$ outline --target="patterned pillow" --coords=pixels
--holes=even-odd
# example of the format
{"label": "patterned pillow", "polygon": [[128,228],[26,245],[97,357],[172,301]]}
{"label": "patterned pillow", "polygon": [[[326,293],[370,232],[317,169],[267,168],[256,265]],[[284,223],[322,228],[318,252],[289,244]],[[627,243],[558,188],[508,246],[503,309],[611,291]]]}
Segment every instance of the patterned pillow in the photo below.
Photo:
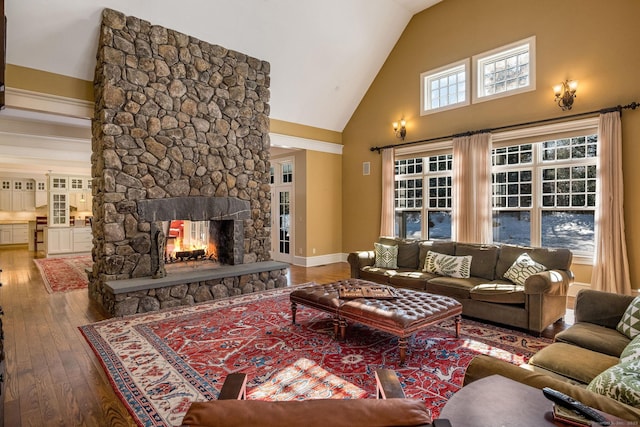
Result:
{"label": "patterned pillow", "polygon": [[593,379],[586,388],[593,392],[610,397],[623,403],[636,407],[640,407],[640,375],[637,374],[640,372],[640,360],[633,360],[633,361],[617,364],[604,371]]}
{"label": "patterned pillow", "polygon": [[470,275],[472,256],[452,256],[430,251],[428,251],[425,260],[423,271],[456,278],[469,278]]}
{"label": "patterned pillow", "polygon": [[504,278],[508,279],[518,285],[524,286],[526,279],[532,275],[547,270],[545,266],[532,260],[528,253],[525,252],[519,256],[505,273]]}
{"label": "patterned pillow", "polygon": [[622,363],[640,359],[640,334],[635,336],[635,337],[625,348],[622,352],[620,356],[620,361]]}
{"label": "patterned pillow", "polygon": [[629,305],[626,310],[617,326],[617,330],[631,339],[640,334],[640,297],[636,297]]}
{"label": "patterned pillow", "polygon": [[374,243],[375,253],[375,267],[381,268],[398,269],[397,263],[398,247],[397,245],[385,245],[378,243]]}

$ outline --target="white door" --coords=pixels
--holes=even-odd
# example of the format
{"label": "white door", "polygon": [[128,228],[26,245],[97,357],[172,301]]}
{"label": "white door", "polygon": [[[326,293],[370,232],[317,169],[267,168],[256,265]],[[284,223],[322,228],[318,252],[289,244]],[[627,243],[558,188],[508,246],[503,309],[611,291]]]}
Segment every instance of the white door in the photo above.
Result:
{"label": "white door", "polygon": [[271,201],[271,256],[273,260],[284,262],[292,263],[294,251],[294,237],[293,170],[293,158],[272,160]]}

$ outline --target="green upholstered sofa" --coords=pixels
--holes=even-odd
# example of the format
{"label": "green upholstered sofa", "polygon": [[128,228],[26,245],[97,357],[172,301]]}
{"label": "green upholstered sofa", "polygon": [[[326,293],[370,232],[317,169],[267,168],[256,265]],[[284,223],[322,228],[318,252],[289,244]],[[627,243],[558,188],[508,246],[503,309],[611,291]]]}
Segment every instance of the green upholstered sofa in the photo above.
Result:
{"label": "green upholstered sofa", "polygon": [[[640,407],[613,398],[593,391],[587,386],[600,374],[620,363],[620,357],[632,341],[615,328],[634,297],[590,290],[581,290],[576,297],[574,325],[556,335],[554,343],[535,354],[527,364],[519,367],[489,356],[476,356],[467,369],[464,380],[465,385],[486,376],[498,374],[537,388],[552,387],[588,405],[605,412],[640,424]],[[640,377],[640,372],[630,375],[636,378]]]}
{"label": "green upholstered sofa", "polygon": [[[551,324],[563,318],[566,311],[568,286],[574,281],[571,270],[572,252],[566,249],[530,247],[501,244],[471,244],[448,241],[421,241],[382,237],[376,243],[388,246],[397,246],[397,268],[376,267],[376,251],[372,250],[352,252],[348,256],[352,277],[389,285],[453,297],[463,304],[463,315],[527,330],[538,334]],[[429,251],[452,256],[471,256],[470,277],[466,278],[449,277],[424,271],[425,260]],[[504,277],[505,273],[524,252],[535,261],[545,266],[546,270],[529,276],[522,286]]]}

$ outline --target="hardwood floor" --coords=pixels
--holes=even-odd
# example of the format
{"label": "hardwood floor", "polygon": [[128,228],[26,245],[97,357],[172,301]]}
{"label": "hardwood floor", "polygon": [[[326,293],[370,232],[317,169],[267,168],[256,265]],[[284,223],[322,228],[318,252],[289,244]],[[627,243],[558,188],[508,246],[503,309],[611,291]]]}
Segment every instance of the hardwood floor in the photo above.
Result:
{"label": "hardwood floor", "polygon": [[[100,364],[78,329],[79,326],[99,321],[106,318],[100,307],[88,298],[87,293],[82,291],[54,294],[48,293],[33,259],[33,254],[24,247],[0,248],[0,267],[3,271],[1,276],[0,303],[5,313],[2,318],[4,330],[4,347],[6,358],[5,426],[97,426],[112,427],[136,425],[126,409],[114,392]],[[349,277],[349,268],[347,262],[310,268],[292,267],[289,272],[288,283],[299,284],[311,281],[325,283]]]}
{"label": "hardwood floor", "polygon": [[[33,258],[33,254],[24,247],[0,248],[0,267],[2,271],[0,293],[0,304],[3,308],[4,346],[6,357],[5,426],[103,426],[115,427],[136,425],[114,392],[100,364],[78,329],[82,325],[99,321],[107,318],[99,306],[88,299],[87,293],[82,291],[54,294],[48,294]],[[349,277],[349,267],[347,262],[308,268],[291,266],[287,280],[291,284],[299,284],[311,281],[327,283]],[[565,325],[561,323],[549,328],[543,335],[551,337]]]}

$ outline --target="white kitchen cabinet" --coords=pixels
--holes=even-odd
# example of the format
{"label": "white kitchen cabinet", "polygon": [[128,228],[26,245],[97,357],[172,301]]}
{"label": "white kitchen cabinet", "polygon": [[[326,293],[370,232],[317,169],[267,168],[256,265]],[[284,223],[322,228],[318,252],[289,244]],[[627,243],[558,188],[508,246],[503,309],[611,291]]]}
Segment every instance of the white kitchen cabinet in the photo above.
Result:
{"label": "white kitchen cabinet", "polygon": [[12,236],[13,244],[24,244],[28,243],[28,224],[12,224]]}
{"label": "white kitchen cabinet", "polygon": [[72,253],[73,251],[73,229],[68,227],[47,227],[45,230],[45,246],[47,255],[51,254]]}
{"label": "white kitchen cabinet", "polygon": [[35,182],[35,206],[38,207],[43,206],[48,204],[48,193],[46,183],[46,181],[42,179],[36,179]]}
{"label": "white kitchen cabinet", "polygon": [[12,244],[13,239],[12,236],[12,226],[10,225],[0,225],[0,244]]}
{"label": "white kitchen cabinet", "polygon": [[28,243],[28,223],[22,224],[0,224],[0,244],[4,245],[11,244],[24,244]]}
{"label": "white kitchen cabinet", "polygon": [[92,231],[91,227],[47,227],[45,233],[45,240],[46,256],[53,255],[76,253],[82,253],[91,252],[93,247],[92,236]]}
{"label": "white kitchen cabinet", "polygon": [[93,247],[92,235],[92,231],[90,227],[84,227],[80,228],[73,228],[73,252],[90,252]]}
{"label": "white kitchen cabinet", "polygon": [[20,179],[0,178],[0,210],[5,211],[35,211],[35,181],[32,179]]}
{"label": "white kitchen cabinet", "polygon": [[50,194],[49,211],[49,225],[64,227],[69,227],[69,193],[64,193],[53,192]]}

